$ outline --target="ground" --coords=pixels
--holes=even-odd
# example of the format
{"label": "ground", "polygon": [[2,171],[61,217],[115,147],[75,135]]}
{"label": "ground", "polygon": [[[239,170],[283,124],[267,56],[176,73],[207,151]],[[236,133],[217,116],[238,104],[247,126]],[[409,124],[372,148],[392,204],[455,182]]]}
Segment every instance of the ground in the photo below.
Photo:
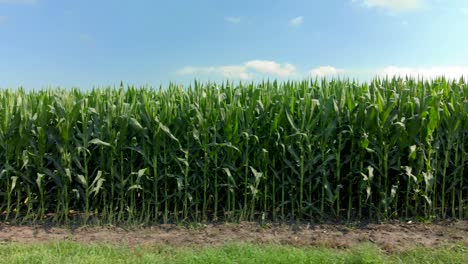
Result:
{"label": "ground", "polygon": [[150,227],[133,227],[129,228],[115,227],[80,227],[74,228],[45,225],[41,226],[23,226],[0,223],[0,243],[16,242],[23,243],[34,243],[46,241],[73,241],[84,244],[97,243],[136,246],[165,245],[180,247],[216,246],[231,243],[275,244],[299,246],[323,246],[333,248],[350,248],[365,243],[372,243],[387,252],[391,253],[418,247],[432,248],[461,245],[468,247],[468,221],[445,221],[437,223],[426,224],[409,222],[398,222],[378,224],[291,224],[285,225],[250,223],[250,222],[182,226],[172,225],[161,225]]}

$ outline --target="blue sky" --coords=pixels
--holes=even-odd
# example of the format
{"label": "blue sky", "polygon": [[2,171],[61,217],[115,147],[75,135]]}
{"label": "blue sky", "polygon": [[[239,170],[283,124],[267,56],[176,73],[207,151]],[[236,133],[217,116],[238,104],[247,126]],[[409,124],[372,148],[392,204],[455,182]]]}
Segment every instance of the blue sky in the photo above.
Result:
{"label": "blue sky", "polygon": [[468,0],[336,0],[321,1],[303,0],[255,0],[217,1],[213,0],[131,1],[92,0],[70,1],[46,0],[0,0],[0,88],[22,87],[37,89],[49,86],[78,87],[84,88],[118,84],[122,80],[127,84],[160,86],[171,82],[186,83],[195,79],[217,81],[225,80],[302,79],[317,76],[345,76],[367,80],[375,76],[410,74],[431,77],[442,74],[452,77],[468,74]]}

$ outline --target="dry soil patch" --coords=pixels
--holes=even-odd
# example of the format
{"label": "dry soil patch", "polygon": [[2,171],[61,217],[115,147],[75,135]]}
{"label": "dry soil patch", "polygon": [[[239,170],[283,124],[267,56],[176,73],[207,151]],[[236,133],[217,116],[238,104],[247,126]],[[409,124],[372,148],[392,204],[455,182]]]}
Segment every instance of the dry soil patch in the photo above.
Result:
{"label": "dry soil patch", "polygon": [[458,221],[433,224],[407,223],[368,224],[355,226],[336,224],[267,225],[247,222],[236,224],[209,224],[203,227],[191,228],[172,225],[160,225],[151,227],[126,229],[115,227],[81,227],[74,229],[52,226],[19,226],[0,223],[0,242],[5,243],[9,242],[32,243],[47,241],[68,240],[83,243],[106,243],[118,245],[140,246],[165,245],[180,247],[195,247],[244,242],[262,244],[282,244],[298,246],[325,246],[335,248],[349,248],[365,242],[374,243],[384,250],[390,252],[421,246],[426,247],[435,247],[457,245],[461,244],[468,247],[468,221]]}

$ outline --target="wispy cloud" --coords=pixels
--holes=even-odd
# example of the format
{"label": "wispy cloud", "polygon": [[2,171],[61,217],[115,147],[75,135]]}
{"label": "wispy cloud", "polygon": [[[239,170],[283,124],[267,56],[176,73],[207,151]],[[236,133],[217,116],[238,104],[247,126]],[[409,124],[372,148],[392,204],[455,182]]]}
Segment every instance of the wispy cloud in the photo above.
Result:
{"label": "wispy cloud", "polygon": [[468,16],[468,8],[464,7],[465,8],[460,8],[460,12],[464,15]]}
{"label": "wispy cloud", "polygon": [[270,75],[277,77],[287,77],[293,75],[297,69],[294,65],[286,63],[287,64],[281,64],[274,61],[262,60],[252,60],[240,65],[215,66],[201,67],[187,66],[180,69],[177,72],[178,75],[216,75],[220,76],[224,78],[235,79],[241,79],[243,80],[250,79],[256,74]]}
{"label": "wispy cloud", "polygon": [[363,81],[368,81],[375,77],[406,77],[432,79],[443,76],[449,79],[457,79],[463,76],[468,78],[468,66],[457,66],[453,65],[425,67],[411,67],[389,66],[381,68],[369,68],[365,69],[353,68],[340,68],[328,65],[326,66],[321,66],[311,69],[306,76],[298,71],[295,65],[287,63],[281,64],[274,61],[260,60],[252,60],[241,65],[198,67],[187,66],[177,71],[177,75],[189,75],[198,76],[208,75],[213,78],[220,77],[231,79],[236,79],[245,80],[263,76],[278,78],[295,77],[322,77],[333,78],[338,77],[353,78],[357,78]]}
{"label": "wispy cloud", "polygon": [[30,5],[37,4],[38,2],[38,0],[0,0],[0,4],[11,4],[26,5]]}
{"label": "wispy cloud", "polygon": [[235,17],[229,16],[231,17],[225,17],[224,20],[229,23],[233,24],[237,24],[241,23],[242,19],[241,17]]}
{"label": "wispy cloud", "polygon": [[240,79],[244,80],[250,78],[250,76],[247,72],[245,67],[241,66],[230,66],[208,67],[199,67],[187,66],[177,71],[178,75],[219,75],[225,78],[236,79]]}
{"label": "wispy cloud", "polygon": [[0,25],[6,22],[7,22],[8,18],[7,16],[0,16]]}
{"label": "wispy cloud", "polygon": [[338,68],[331,66],[323,66],[315,68],[310,71],[310,76],[325,77],[333,77],[340,76],[353,77],[358,77],[366,79],[371,78],[376,76],[381,77],[407,77],[405,76],[416,78],[432,79],[443,76],[449,79],[457,79],[463,76],[468,78],[468,66],[462,66],[450,65],[440,66],[434,65],[436,66],[424,67],[412,67],[388,66],[381,68],[370,68],[366,69],[350,68]]}
{"label": "wispy cloud", "polygon": [[353,3],[358,3],[366,7],[371,8],[380,8],[388,10],[393,12],[397,12],[413,10],[422,8],[427,0],[352,0]]}
{"label": "wispy cloud", "polygon": [[268,74],[276,75],[280,77],[287,77],[291,75],[296,71],[296,67],[293,65],[288,63],[284,64],[283,65],[274,61],[262,60],[253,60],[245,63],[245,67],[252,69],[261,73]]}
{"label": "wispy cloud", "polygon": [[214,71],[215,68],[213,67],[201,67],[185,66],[177,71],[177,74],[180,75],[188,75],[200,73],[209,73],[213,71]]}
{"label": "wispy cloud", "polygon": [[93,46],[95,45],[95,40],[92,36],[87,33],[80,33],[78,36],[79,39],[82,43]]}
{"label": "wispy cloud", "polygon": [[310,71],[310,75],[317,77],[324,77],[335,76],[347,73],[347,72],[351,72],[348,70],[342,69],[331,66],[321,66],[316,68],[315,68]]}
{"label": "wispy cloud", "polygon": [[79,35],[79,39],[83,41],[88,41],[92,40],[91,36],[89,34],[85,33],[80,33]]}
{"label": "wispy cloud", "polygon": [[392,66],[388,66],[379,71],[377,75],[379,76],[398,77],[398,76],[403,77],[407,76],[412,77],[419,77],[428,79],[432,79],[438,77],[443,76],[450,79],[457,79],[463,76],[468,77],[468,66],[445,66],[423,67],[406,67]]}
{"label": "wispy cloud", "polygon": [[239,66],[221,66],[223,67],[219,67],[219,71],[220,71],[223,77],[228,78],[250,79],[250,74],[246,71],[245,67]]}
{"label": "wispy cloud", "polygon": [[292,19],[289,21],[290,25],[297,26],[301,25],[301,23],[302,25],[304,21],[304,17],[303,16],[300,16],[296,17]]}

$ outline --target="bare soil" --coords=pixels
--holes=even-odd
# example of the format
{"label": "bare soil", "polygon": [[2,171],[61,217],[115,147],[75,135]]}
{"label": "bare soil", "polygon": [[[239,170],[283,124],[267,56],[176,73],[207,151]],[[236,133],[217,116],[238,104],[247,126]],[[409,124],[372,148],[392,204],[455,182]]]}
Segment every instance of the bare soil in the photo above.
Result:
{"label": "bare soil", "polygon": [[166,245],[180,247],[195,247],[247,242],[259,244],[275,244],[301,246],[324,246],[334,248],[348,248],[364,243],[373,243],[389,253],[419,246],[437,248],[435,247],[461,245],[468,246],[468,221],[447,221],[445,222],[428,224],[405,222],[378,224],[345,225],[341,224],[303,224],[285,225],[261,224],[248,222],[236,223],[210,224],[193,227],[187,227],[172,225],[161,225],[150,227],[134,228],[128,229],[117,227],[85,227],[71,228],[52,226],[22,226],[0,223],[0,243],[18,242],[23,243],[34,243],[46,241],[68,240],[86,244],[93,243],[107,243],[116,245],[141,246]]}

